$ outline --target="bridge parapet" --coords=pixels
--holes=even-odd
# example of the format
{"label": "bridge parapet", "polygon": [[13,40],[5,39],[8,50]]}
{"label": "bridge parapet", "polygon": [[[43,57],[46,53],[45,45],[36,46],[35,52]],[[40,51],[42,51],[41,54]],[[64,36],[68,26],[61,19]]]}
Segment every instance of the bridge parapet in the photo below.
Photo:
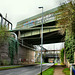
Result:
{"label": "bridge parapet", "polygon": [[[25,29],[33,27],[40,26],[42,23],[42,13],[37,15],[36,15],[27,19],[21,21],[17,23],[17,25],[16,29],[21,29],[19,28],[24,29]],[[43,13],[43,23],[45,24],[56,20],[55,17],[55,16],[61,14],[59,13],[54,13],[60,8],[58,7],[47,11]]]}

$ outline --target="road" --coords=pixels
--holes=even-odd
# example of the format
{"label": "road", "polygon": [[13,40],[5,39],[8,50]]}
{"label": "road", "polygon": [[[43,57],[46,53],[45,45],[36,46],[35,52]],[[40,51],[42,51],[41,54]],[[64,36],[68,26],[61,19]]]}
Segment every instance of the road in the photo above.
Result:
{"label": "road", "polygon": [[[28,66],[20,68],[13,69],[5,70],[0,71],[0,75],[38,75],[36,74],[40,73],[40,65],[36,65],[34,66]],[[42,69],[43,67],[43,71],[44,70],[49,67],[53,65],[54,64],[43,64]]]}

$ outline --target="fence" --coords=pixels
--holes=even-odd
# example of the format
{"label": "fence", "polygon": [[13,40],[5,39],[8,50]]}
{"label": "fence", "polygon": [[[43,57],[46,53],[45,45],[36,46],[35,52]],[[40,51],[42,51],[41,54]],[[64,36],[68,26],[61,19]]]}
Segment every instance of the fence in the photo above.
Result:
{"label": "fence", "polygon": [[4,26],[5,26],[9,29],[12,30],[12,23],[2,16],[1,12],[0,14],[0,19],[1,17],[0,21],[1,19],[0,23],[1,27]]}

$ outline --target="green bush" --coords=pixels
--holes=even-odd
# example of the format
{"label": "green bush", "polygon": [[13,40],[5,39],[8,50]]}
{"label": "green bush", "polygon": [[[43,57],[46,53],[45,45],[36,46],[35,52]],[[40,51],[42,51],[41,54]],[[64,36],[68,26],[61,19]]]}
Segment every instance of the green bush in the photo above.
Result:
{"label": "green bush", "polygon": [[68,35],[68,31],[65,38],[65,46],[66,58],[70,61],[68,62],[73,63],[74,61],[74,56],[75,44],[75,35]]}
{"label": "green bush", "polygon": [[2,28],[0,24],[0,46],[4,44],[8,39],[9,34],[8,30],[5,26],[3,27],[2,25]]}

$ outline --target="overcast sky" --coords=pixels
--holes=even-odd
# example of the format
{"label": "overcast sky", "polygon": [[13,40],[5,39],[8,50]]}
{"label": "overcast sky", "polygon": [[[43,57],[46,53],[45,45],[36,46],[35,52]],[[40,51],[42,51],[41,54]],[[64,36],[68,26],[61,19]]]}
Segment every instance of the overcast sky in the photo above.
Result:
{"label": "overcast sky", "polygon": [[43,6],[44,7],[44,11],[46,11],[56,7],[60,5],[59,4],[64,0],[0,0],[0,13],[4,14],[3,15],[4,17],[7,12],[7,19],[13,23],[13,27],[14,29],[18,21],[20,21],[27,18],[35,15],[41,13],[41,10],[37,8],[40,6]]}
{"label": "overcast sky", "polygon": [[64,42],[59,43],[49,44],[47,44],[44,45],[42,46],[48,50],[59,50],[63,48],[64,48]]}
{"label": "overcast sky", "polygon": [[[47,50],[59,50],[63,48],[64,48],[64,42],[59,42],[61,43],[56,43],[48,44],[44,44],[43,47]],[[41,50],[41,46],[40,48],[38,45],[36,50]]]}

